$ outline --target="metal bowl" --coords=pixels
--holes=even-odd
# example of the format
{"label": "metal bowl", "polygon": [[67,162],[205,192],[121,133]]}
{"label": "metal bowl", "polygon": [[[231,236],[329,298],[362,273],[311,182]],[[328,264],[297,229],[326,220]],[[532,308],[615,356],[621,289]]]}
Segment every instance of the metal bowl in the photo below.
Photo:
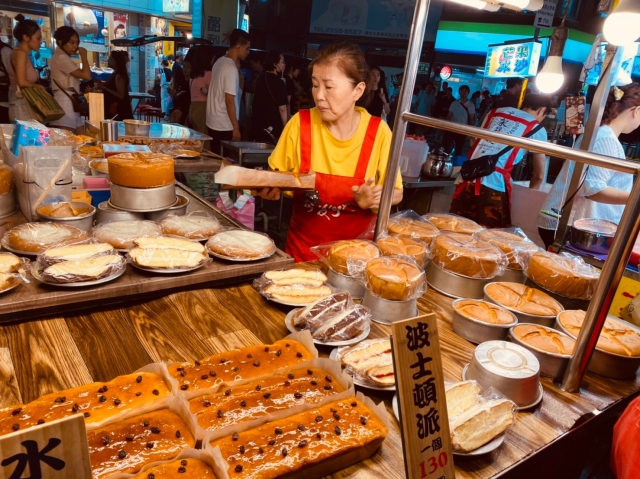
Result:
{"label": "metal bowl", "polygon": [[508,282],[519,283],[523,284],[526,282],[527,278],[523,271],[514,269],[506,268],[504,273],[500,276],[496,276],[494,279],[494,282]]}
{"label": "metal bowl", "polygon": [[[617,224],[607,220],[589,218],[585,218],[575,222],[570,227],[570,234],[569,241],[571,245],[581,250],[597,254],[608,254],[615,237],[615,231]],[[598,227],[609,231],[597,231]]]}
{"label": "metal bowl", "polygon": [[473,343],[478,344],[488,341],[497,340],[505,340],[509,329],[518,323],[518,319],[513,312],[506,310],[513,318],[512,323],[504,324],[494,324],[485,322],[460,313],[456,306],[463,301],[467,301],[467,299],[459,299],[452,302],[453,310],[453,329],[456,334]]}
{"label": "metal bowl", "polygon": [[175,205],[177,201],[175,190],[175,183],[160,187],[154,188],[134,188],[126,187],[110,183],[111,196],[109,201],[113,207],[129,211],[145,213],[155,211],[164,210]]}
{"label": "metal bowl", "polygon": [[96,219],[96,224],[100,224],[114,221],[118,221],[141,220],[145,219],[145,215],[141,213],[130,212],[113,208],[110,206],[108,201],[104,201],[98,205]]}
{"label": "metal bowl", "polygon": [[590,302],[589,300],[585,300],[566,297],[549,290],[527,278],[525,285],[530,287],[539,289],[547,294],[560,303],[566,310],[577,309],[581,309],[586,310]]}
{"label": "metal bowl", "polygon": [[346,291],[350,293],[353,299],[361,299],[365,296],[366,289],[364,285],[358,282],[352,277],[337,272],[330,268],[329,269],[327,275],[327,283],[341,291]]}
{"label": "metal bowl", "polygon": [[431,261],[427,275],[427,280],[430,286],[437,291],[447,296],[458,298],[479,299],[483,299],[483,289],[487,283],[494,282],[494,279],[479,279],[463,276],[444,270]]}
{"label": "metal bowl", "polygon": [[498,305],[513,313],[518,319],[518,323],[527,323],[536,324],[549,327],[552,327],[556,319],[556,316],[545,316],[535,315],[519,311],[503,304],[489,295],[487,292],[487,286],[484,287],[483,294],[484,300]]}
{"label": "metal bowl", "polygon": [[89,232],[93,225],[93,219],[96,213],[96,208],[88,204],[80,202],[68,202],[69,205],[75,209],[82,211],[82,213],[77,216],[65,217],[64,218],[54,217],[47,214],[47,208],[51,205],[43,205],[38,207],[36,211],[39,217],[44,220],[54,223],[61,224],[65,224],[76,227],[82,231]]}
{"label": "metal bowl", "polygon": [[528,350],[516,344],[503,341],[488,341],[479,345],[476,349],[466,372],[465,379],[474,379],[485,389],[491,387],[495,388],[521,408],[532,406],[536,403],[540,394],[540,365],[538,359]]}
{"label": "metal bowl", "polygon": [[92,176],[96,177],[109,178],[109,172],[105,173],[97,169],[96,166],[100,165],[101,164],[107,164],[108,166],[108,160],[106,159],[95,159],[91,161],[90,161],[89,165],[90,171]]}
{"label": "metal bowl", "polygon": [[418,315],[417,304],[417,298],[399,301],[388,300],[383,298],[377,297],[368,290],[366,290],[362,301],[362,305],[370,309],[372,314],[372,319],[376,322],[384,324],[391,324],[398,321],[415,317]]}
{"label": "metal bowl", "polygon": [[[632,357],[620,355],[597,348],[593,352],[592,357],[587,368],[587,370],[604,377],[616,379],[626,379],[635,378],[637,373],[640,368],[640,357]],[[564,312],[560,312],[555,324],[555,328],[573,338],[578,338],[564,328],[559,319]],[[640,334],[640,328],[628,322],[626,326],[639,332]],[[617,319],[612,316],[608,315],[613,319]]]}
{"label": "metal bowl", "polygon": [[176,205],[166,209],[160,211],[144,213],[144,218],[148,220],[159,221],[170,215],[179,216],[185,216],[187,208],[190,202],[189,198],[178,194],[177,197],[178,201]]}
{"label": "metal bowl", "polygon": [[[571,355],[566,355],[553,353],[536,348],[517,337],[514,331],[520,324],[509,329],[509,339],[513,342],[531,351],[536,357],[540,364],[540,374],[549,377],[556,379],[562,378],[569,361]],[[557,331],[542,325],[535,325],[538,327],[553,331],[560,334],[565,334],[561,331]]]}
{"label": "metal bowl", "polygon": [[139,120],[124,120],[125,134],[131,136],[149,136],[151,126],[150,122]]}

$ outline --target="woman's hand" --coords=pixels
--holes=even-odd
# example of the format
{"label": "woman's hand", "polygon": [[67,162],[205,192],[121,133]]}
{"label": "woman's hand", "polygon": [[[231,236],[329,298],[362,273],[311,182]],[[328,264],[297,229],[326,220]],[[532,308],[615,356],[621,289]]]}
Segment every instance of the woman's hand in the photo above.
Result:
{"label": "woman's hand", "polygon": [[103,91],[103,85],[101,81],[95,79],[94,84],[92,91],[99,93]]}
{"label": "woman's hand", "polygon": [[353,186],[352,189],[353,195],[356,202],[360,208],[365,209],[375,208],[379,207],[382,190],[382,185],[374,185],[374,180],[372,177],[360,186]]}
{"label": "woman's hand", "polygon": [[266,200],[276,201],[280,199],[281,193],[280,188],[264,188],[260,190],[251,190],[252,196],[257,197],[261,197]]}
{"label": "woman's hand", "polygon": [[386,103],[386,98],[383,90],[380,87],[379,92],[379,96],[382,101]]}
{"label": "woman's hand", "polygon": [[87,50],[83,47],[79,47],[78,52],[78,53],[81,58],[86,58],[87,56]]}

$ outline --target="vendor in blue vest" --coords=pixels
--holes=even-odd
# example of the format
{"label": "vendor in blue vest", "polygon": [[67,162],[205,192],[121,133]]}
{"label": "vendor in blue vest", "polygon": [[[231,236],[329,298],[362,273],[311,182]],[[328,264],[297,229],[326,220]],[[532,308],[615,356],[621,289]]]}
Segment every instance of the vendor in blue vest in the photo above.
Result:
{"label": "vendor in blue vest", "polygon": [[[491,228],[507,228],[511,226],[511,170],[521,161],[526,151],[515,147],[500,156],[494,172],[486,176],[468,182],[459,177],[449,212],[471,219],[484,226]],[[482,128],[495,132],[521,137],[527,135],[532,139],[547,142],[547,130],[538,126],[550,111],[551,101],[547,96],[531,94],[524,99],[521,109],[509,107],[492,110],[484,120]],[[477,139],[469,152],[469,162],[484,156],[498,153],[505,148],[503,144]],[[530,183],[530,188],[539,189],[542,184],[546,160],[544,154],[533,154],[533,176]]]}

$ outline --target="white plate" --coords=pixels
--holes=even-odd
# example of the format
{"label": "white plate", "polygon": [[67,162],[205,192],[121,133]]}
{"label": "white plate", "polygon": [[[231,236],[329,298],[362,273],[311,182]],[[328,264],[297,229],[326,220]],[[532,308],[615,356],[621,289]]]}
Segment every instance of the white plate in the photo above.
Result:
{"label": "white plate", "polygon": [[213,252],[208,248],[206,248],[207,253],[217,258],[223,259],[228,261],[239,262],[247,262],[256,261],[269,258],[275,254],[276,250],[274,250],[271,254],[253,258],[238,258],[230,257],[218,254]]}
{"label": "white plate", "polygon": [[[6,242],[4,237],[0,243],[4,249],[13,253],[25,256],[29,256],[34,257],[38,255],[40,253],[34,252],[30,252],[18,250],[14,248],[13,248]],[[44,248],[43,251],[47,249],[48,248]]]}
{"label": "white plate", "polygon": [[0,290],[0,294],[2,294],[16,288],[17,287],[21,284],[21,282],[17,280],[15,280],[15,283],[7,288],[2,290]]}
{"label": "white plate", "polygon": [[126,266],[122,271],[116,274],[97,280],[72,283],[62,283],[50,282],[46,281],[36,272],[32,272],[33,277],[37,279],[40,282],[44,284],[66,288],[76,288],[93,286],[105,283],[116,279],[123,275],[126,271]]}
{"label": "white plate", "polygon": [[[531,404],[523,406],[517,406],[516,404],[516,409],[519,411],[524,410],[535,407],[536,406],[540,403],[542,399],[544,394],[542,385],[540,383],[539,386],[539,393],[537,397]],[[469,365],[469,363],[463,368],[462,375],[462,380],[466,382],[466,373],[468,369]]]}
{"label": "white plate", "polygon": [[177,274],[184,273],[196,270],[202,267],[206,264],[206,261],[202,261],[198,266],[187,268],[150,268],[138,265],[133,261],[131,261],[131,265],[136,268],[143,271],[160,274]]}
{"label": "white plate", "polygon": [[[378,386],[374,384],[362,381],[356,378],[353,378],[354,384],[362,387],[374,390],[385,391],[396,391],[396,385],[385,387]],[[337,357],[340,350],[344,348],[344,347],[340,348],[336,348],[331,351],[329,358],[335,361],[338,361]],[[348,369],[344,371],[348,373]]]}
{"label": "white plate", "polygon": [[[503,433],[478,449],[468,452],[457,451],[453,451],[453,455],[464,456],[476,456],[486,454],[498,448],[503,443],[505,438],[505,434]],[[396,418],[399,422],[401,421],[400,416],[398,403],[399,399],[397,393],[392,400],[392,409],[394,414]]]}
{"label": "white plate", "polygon": [[[370,333],[370,327],[368,326],[361,334],[356,337],[349,340],[337,341],[323,342],[319,340],[313,339],[313,342],[318,345],[325,346],[330,346],[335,347],[346,346],[350,345],[355,344],[367,338]],[[300,311],[303,308],[298,308],[289,312],[285,318],[285,325],[289,331],[293,333],[300,332],[293,324],[293,318],[296,312]]]}
{"label": "white plate", "polygon": [[174,155],[174,159],[185,160],[197,160],[201,159],[201,157],[200,155],[196,156],[180,155],[176,155],[175,157]]}

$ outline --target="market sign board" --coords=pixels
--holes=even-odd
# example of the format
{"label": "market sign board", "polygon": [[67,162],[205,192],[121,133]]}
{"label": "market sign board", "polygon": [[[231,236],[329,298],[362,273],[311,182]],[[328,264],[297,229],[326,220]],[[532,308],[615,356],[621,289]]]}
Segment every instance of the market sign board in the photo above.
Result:
{"label": "market sign board", "polygon": [[430,72],[430,63],[422,62],[420,64],[419,62],[417,74],[424,74],[428,75]]}
{"label": "market sign board", "polygon": [[397,389],[402,441],[403,445],[406,477],[410,479],[455,479],[445,391],[436,315],[432,313],[415,318],[392,323],[392,338],[393,358]]}
{"label": "market sign board", "polygon": [[19,431],[0,437],[0,479],[92,479],[84,417],[81,413],[73,416]]}
{"label": "market sign board", "polygon": [[310,27],[310,33],[343,35],[402,40],[408,40],[416,4],[416,0],[389,1],[385,0],[313,0]]}
{"label": "market sign board", "polygon": [[555,15],[557,0],[544,0],[544,4],[536,14],[534,25],[537,28],[549,29],[552,28]]}
{"label": "market sign board", "polygon": [[162,0],[162,13],[190,13],[190,0]]}
{"label": "market sign board", "polygon": [[105,21],[104,12],[76,6],[63,6],[64,25],[74,28],[78,33],[81,42],[85,48],[90,44],[106,45],[105,28]]}
{"label": "market sign board", "polygon": [[527,77],[532,77],[537,75],[541,52],[541,43],[537,42],[528,42],[524,43],[513,43],[498,45],[490,45],[486,58],[485,71],[485,77],[492,78]]}

